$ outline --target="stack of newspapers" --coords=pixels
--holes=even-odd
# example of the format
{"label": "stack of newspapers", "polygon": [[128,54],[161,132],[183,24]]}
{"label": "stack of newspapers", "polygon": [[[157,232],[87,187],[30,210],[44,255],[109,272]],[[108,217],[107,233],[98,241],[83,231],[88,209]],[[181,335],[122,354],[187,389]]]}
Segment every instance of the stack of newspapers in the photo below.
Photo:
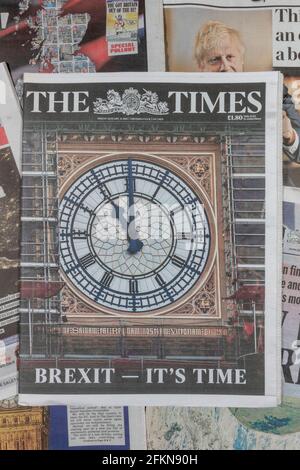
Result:
{"label": "stack of newspapers", "polygon": [[114,446],[121,449],[145,447],[144,406],[277,407],[284,396],[300,398],[300,65],[299,8],[298,1],[210,0],[105,0],[43,0],[39,2],[3,1],[0,7],[0,126],[0,400],[16,395],[20,414],[25,406],[50,407],[50,425],[67,424],[59,437],[49,429],[50,442],[43,447],[69,448]]}

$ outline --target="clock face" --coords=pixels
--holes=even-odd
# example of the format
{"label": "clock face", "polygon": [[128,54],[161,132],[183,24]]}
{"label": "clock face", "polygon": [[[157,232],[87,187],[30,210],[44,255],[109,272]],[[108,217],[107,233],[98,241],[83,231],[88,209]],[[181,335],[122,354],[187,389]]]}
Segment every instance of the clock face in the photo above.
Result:
{"label": "clock face", "polygon": [[182,300],[202,279],[209,257],[212,243],[209,219],[201,197],[193,188],[187,179],[162,161],[141,160],[131,157],[127,159],[117,159],[105,162],[87,170],[70,184],[62,197],[60,208],[60,261],[64,277],[69,286],[87,301],[99,309],[103,308],[116,313],[135,313],[158,312]]}

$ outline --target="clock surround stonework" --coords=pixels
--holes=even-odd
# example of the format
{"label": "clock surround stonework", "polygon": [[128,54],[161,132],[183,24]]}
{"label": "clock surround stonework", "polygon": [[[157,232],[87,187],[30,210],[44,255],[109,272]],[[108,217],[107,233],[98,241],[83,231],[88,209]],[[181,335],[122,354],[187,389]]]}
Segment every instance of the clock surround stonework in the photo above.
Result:
{"label": "clock surround stonework", "polygon": [[[67,280],[61,292],[62,303],[68,323],[75,325],[96,326],[117,325],[121,318],[130,323],[134,320],[140,324],[150,325],[161,319],[173,326],[190,326],[195,325],[220,326],[226,318],[226,310],[223,305],[226,301],[226,281],[224,251],[224,228],[220,223],[223,219],[222,194],[216,190],[222,186],[221,151],[217,139],[195,138],[189,136],[169,137],[154,135],[146,137],[133,136],[117,137],[113,144],[106,134],[90,141],[88,135],[84,140],[81,134],[68,134],[67,137],[61,136],[58,148],[58,176],[61,200],[67,190],[81,174],[105,161],[133,158],[162,164],[166,168],[170,168],[191,185],[195,191],[201,194],[201,199],[208,214],[212,234],[209,258],[200,281],[181,299],[173,305],[148,313],[130,312],[118,312],[96,305],[92,302]],[[218,334],[225,335],[226,329]],[[66,281],[64,274],[62,279]]]}

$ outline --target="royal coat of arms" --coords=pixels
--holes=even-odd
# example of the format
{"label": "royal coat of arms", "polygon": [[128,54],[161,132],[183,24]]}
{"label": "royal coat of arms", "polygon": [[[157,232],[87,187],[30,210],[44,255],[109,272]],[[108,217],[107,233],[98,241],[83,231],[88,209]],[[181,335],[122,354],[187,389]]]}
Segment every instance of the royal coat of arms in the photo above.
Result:
{"label": "royal coat of arms", "polygon": [[107,93],[107,99],[98,98],[94,103],[94,114],[110,114],[119,113],[127,115],[132,115],[145,113],[155,115],[163,115],[168,114],[169,110],[167,102],[160,102],[157,93],[146,90],[142,94],[137,90],[133,88],[128,88],[122,95],[114,90],[109,90]]}

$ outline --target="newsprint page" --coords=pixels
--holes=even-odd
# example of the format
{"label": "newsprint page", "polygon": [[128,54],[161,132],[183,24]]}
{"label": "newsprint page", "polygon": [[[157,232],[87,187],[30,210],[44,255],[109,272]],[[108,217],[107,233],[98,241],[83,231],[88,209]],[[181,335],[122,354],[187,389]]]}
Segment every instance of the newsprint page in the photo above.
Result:
{"label": "newsprint page", "polygon": [[257,72],[267,70],[280,70],[284,75],[282,110],[282,128],[283,144],[282,149],[283,181],[286,188],[285,193],[288,198],[283,205],[284,233],[288,234],[291,229],[295,235],[288,238],[286,234],[283,240],[284,257],[283,262],[282,324],[283,345],[282,354],[283,395],[287,400],[295,399],[294,405],[299,407],[299,385],[300,381],[299,368],[298,341],[300,337],[298,333],[297,309],[299,305],[297,280],[300,276],[296,237],[300,227],[296,214],[299,202],[300,174],[300,37],[299,32],[300,16],[298,0],[267,0],[263,1],[247,0],[163,0],[164,10],[166,49],[166,69],[175,72],[226,72],[230,74],[240,72]]}
{"label": "newsprint page", "polygon": [[1,30],[0,53],[1,60],[8,63],[15,83],[20,93],[24,73],[86,73],[91,72],[152,71],[163,70],[165,65],[164,42],[163,13],[162,0],[0,0],[0,26]]}
{"label": "newsprint page", "polygon": [[278,70],[284,74],[284,87],[282,108],[283,112],[283,163],[284,185],[300,187],[300,42],[299,27],[300,21],[299,0],[163,0],[164,8],[166,59],[166,70],[176,72],[252,72]]}
{"label": "newsprint page", "polygon": [[84,407],[76,406],[50,406],[49,411],[48,440],[47,449],[52,450],[109,450],[113,451],[126,450],[146,450],[146,438],[145,415],[144,410],[140,407],[102,407],[88,406]]}
{"label": "newsprint page", "polygon": [[[279,72],[250,74],[109,74],[65,75],[25,74],[23,158],[29,168],[22,185],[21,343],[20,359],[20,405],[145,405],[276,406],[280,398],[281,208],[281,104],[282,80]],[[239,312],[245,313],[243,327],[238,323]]]}
{"label": "newsprint page", "polygon": [[144,409],[140,407],[103,407],[89,406],[85,407],[77,406],[24,407],[18,406],[17,397],[0,401],[0,451],[15,450],[104,450],[115,451],[142,450],[146,448],[145,416]]}
{"label": "newsprint page", "polygon": [[[70,410],[66,407],[32,408],[18,407],[18,367],[19,347],[20,267],[20,206],[22,135],[22,115],[18,98],[6,64],[0,63],[0,211],[1,215],[0,230],[0,427],[0,450],[11,450],[74,449],[78,447],[82,449],[121,450],[144,449],[146,445],[144,409],[139,407],[129,408],[94,407],[88,408],[76,407]],[[24,161],[23,168],[25,176],[28,169]],[[24,424],[28,428],[24,434]],[[71,419],[66,418],[70,415]]]}
{"label": "newsprint page", "polygon": [[1,216],[0,227],[0,401],[17,394],[18,386],[17,359],[19,347],[18,341],[19,319],[19,303],[20,299],[19,288],[19,264],[20,224],[20,177],[22,120],[20,107],[6,64],[0,63],[0,212]]}
{"label": "newsprint page", "polygon": [[300,323],[299,310],[300,298],[299,293],[300,287],[299,283],[300,271],[300,188],[285,187],[284,190],[283,212],[284,216],[283,221],[283,269],[282,292],[282,305],[283,315],[282,319],[283,337],[282,353],[283,359],[284,396],[296,398],[299,397],[300,375],[299,371],[300,357]]}

